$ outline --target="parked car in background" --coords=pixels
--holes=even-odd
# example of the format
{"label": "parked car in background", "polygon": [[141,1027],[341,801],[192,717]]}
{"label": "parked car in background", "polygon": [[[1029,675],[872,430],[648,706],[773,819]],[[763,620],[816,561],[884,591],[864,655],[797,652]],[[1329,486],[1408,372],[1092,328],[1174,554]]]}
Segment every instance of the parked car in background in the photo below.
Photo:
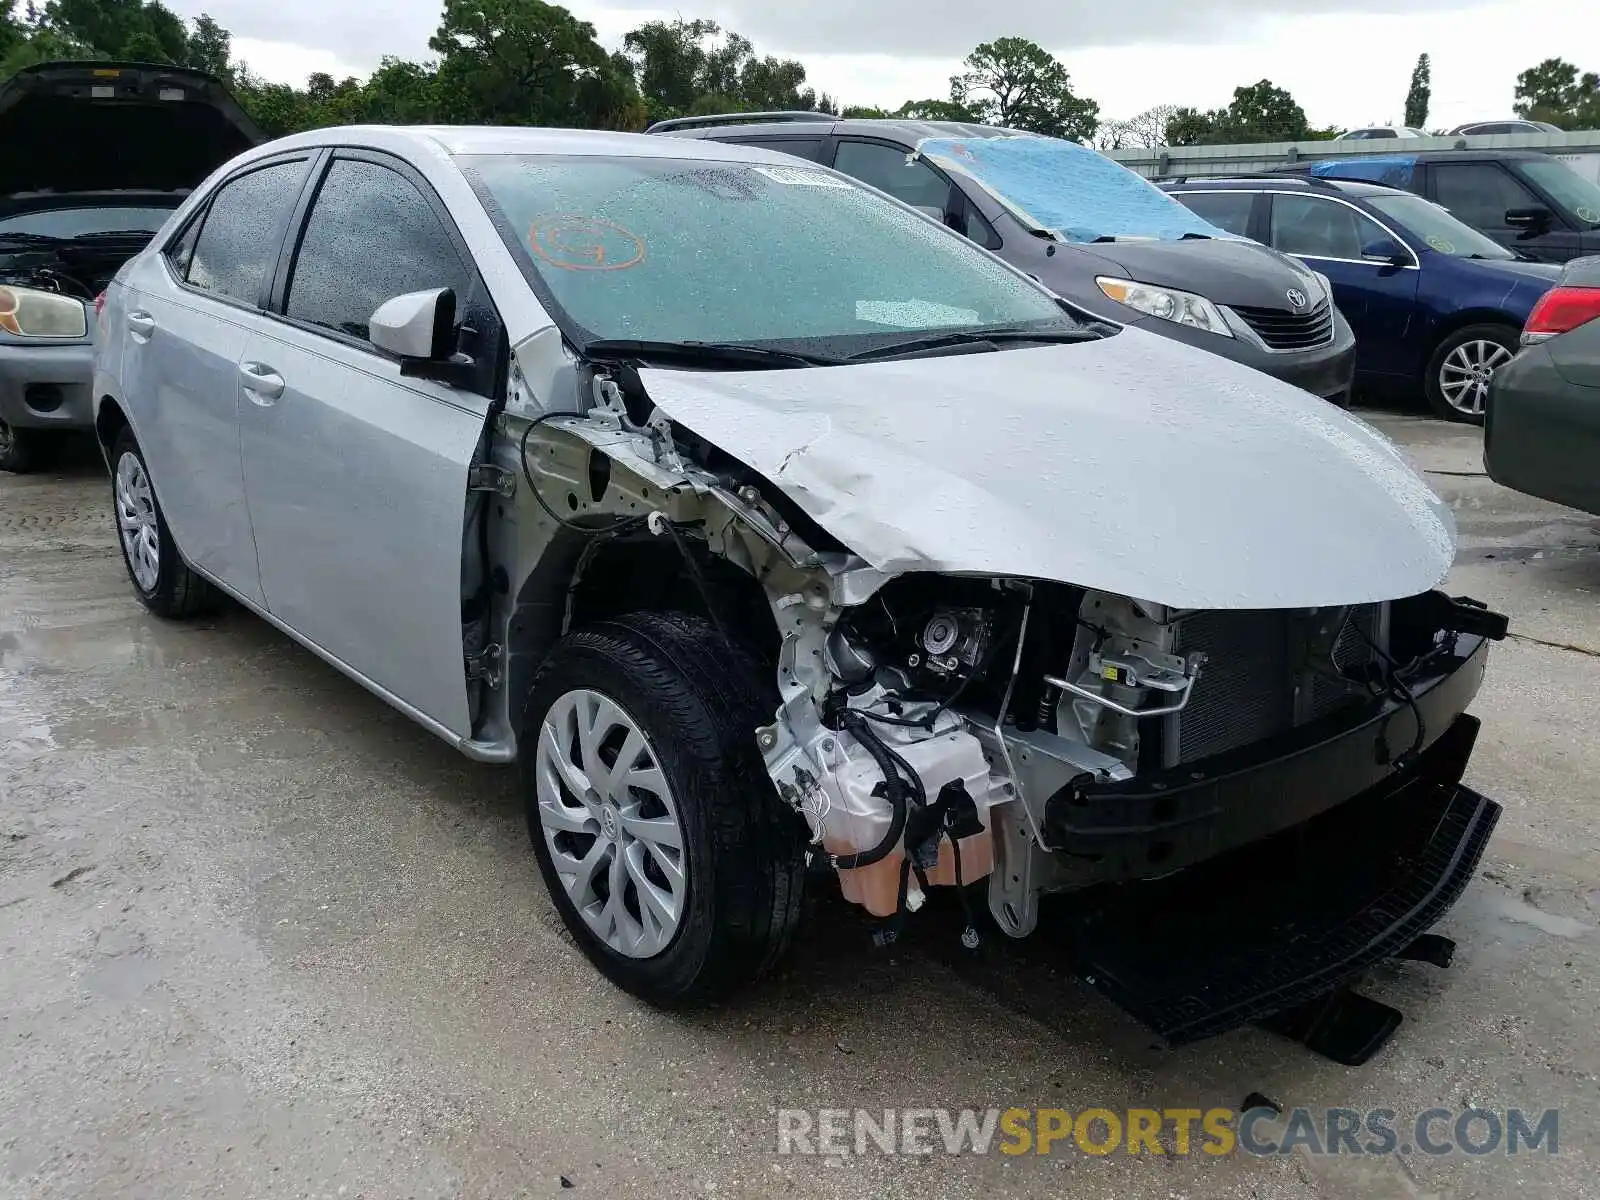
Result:
{"label": "parked car in background", "polygon": [[1268,174],[1249,178],[1190,180],[1164,185],[1177,199],[1208,219],[1307,261],[1331,280],[1336,300],[1356,331],[1358,387],[1409,395],[1421,388],[1436,414],[1459,421],[1482,422],[1489,378],[1516,352],[1522,324],[1560,272],[1557,266],[1524,261],[1431,202],[1399,189],[1377,184]]}
{"label": "parked car in background", "polygon": [[657,123],[650,132],[775,149],[832,167],[919,209],[984,246],[1087,312],[1122,324],[1133,325],[1245,363],[1337,403],[1347,403],[1355,354],[1354,339],[1321,276],[1282,256],[1197,218],[1128,168],[1074,143],[991,127],[939,122],[835,119],[825,113],[712,115]]}
{"label": "parked car in background", "polygon": [[1535,133],[1559,133],[1564,132],[1561,127],[1550,123],[1523,119],[1508,119],[1504,120],[1483,121],[1459,125],[1447,131],[1446,136],[1474,136],[1507,135]]}
{"label": "parked car in background", "polygon": [[1350,130],[1339,135],[1333,140],[1342,141],[1396,139],[1411,139],[1427,137],[1427,133],[1416,128],[1399,126],[1381,126],[1377,127],[1367,127]]}
{"label": "parked car in background", "polygon": [[0,469],[16,472],[35,466],[52,433],[91,427],[92,303],[119,267],[147,244],[185,197],[219,165],[261,140],[259,132],[219,81],[205,73],[177,67],[110,62],[59,62],[28,67],[0,85]]}
{"label": "parked car in background", "polygon": [[1556,263],[1586,255],[1600,254],[1600,186],[1559,159],[1536,151],[1484,150],[1375,155],[1349,159],[1313,161],[1276,169],[1284,173],[1380,182],[1419,194],[1445,207],[1456,217],[1521,255]]}
{"label": "parked car in background", "polygon": [[1545,294],[1529,318],[1523,336],[1524,349],[1496,375],[1491,388],[1484,439],[1484,462],[1491,478],[1515,490],[1600,515],[1600,257],[1570,261],[1554,288]]}
{"label": "parked car in background", "polygon": [[[117,532],[133,593],[156,615],[178,619],[228,593],[473,758],[517,764],[537,866],[577,947],[614,982],[657,1005],[701,1004],[744,984],[780,959],[800,916],[808,861],[895,933],[936,886],[986,906],[1005,937],[1035,932],[1073,944],[1089,976],[1171,1042],[1193,1040],[1303,1003],[1316,1005],[1307,1039],[1370,1055],[1401,1018],[1343,986],[1375,962],[1408,952],[1472,879],[1500,808],[1462,783],[1480,722],[1467,712],[1505,618],[1435,590],[1455,557],[1451,514],[1388,440],[1300,389],[1174,340],[1085,318],[1041,285],[928,217],[838,173],[760,148],[626,134],[534,129],[320,129],[257,148],[215,176],[107,288],[94,385]],[[1090,888],[1095,897],[1075,926],[1040,923],[1041,895]]]}

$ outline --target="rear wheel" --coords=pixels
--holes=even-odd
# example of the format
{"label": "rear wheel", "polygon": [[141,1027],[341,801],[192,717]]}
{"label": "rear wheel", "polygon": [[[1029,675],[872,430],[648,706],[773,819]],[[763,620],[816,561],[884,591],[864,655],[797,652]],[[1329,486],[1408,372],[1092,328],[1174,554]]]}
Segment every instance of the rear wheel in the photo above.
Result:
{"label": "rear wheel", "polygon": [[1428,401],[1436,414],[1450,420],[1475,424],[1483,424],[1490,382],[1495,371],[1512,359],[1519,346],[1519,331],[1507,325],[1481,324],[1457,330],[1442,341],[1435,351],[1427,368],[1426,389]]}
{"label": "rear wheel", "polygon": [[39,456],[39,434],[33,430],[18,428],[0,420],[0,470],[18,474],[30,472],[37,464]]}
{"label": "rear wheel", "polygon": [[157,500],[145,461],[130,429],[124,427],[117,436],[111,454],[113,499],[121,551],[132,585],[142,604],[160,616],[176,620],[214,610],[219,598],[214,588],[183,562]]}
{"label": "rear wheel", "polygon": [[756,750],[754,729],[769,720],[776,704],[743,654],[727,646],[707,621],[675,613],[634,613],[577,630],[558,643],[532,683],[519,734],[519,761],[530,832],[542,876],[564,922],[588,958],[617,985],[655,1005],[684,1006],[711,1001],[760,975],[784,953],[798,917],[805,840],[797,817],[780,802]]}

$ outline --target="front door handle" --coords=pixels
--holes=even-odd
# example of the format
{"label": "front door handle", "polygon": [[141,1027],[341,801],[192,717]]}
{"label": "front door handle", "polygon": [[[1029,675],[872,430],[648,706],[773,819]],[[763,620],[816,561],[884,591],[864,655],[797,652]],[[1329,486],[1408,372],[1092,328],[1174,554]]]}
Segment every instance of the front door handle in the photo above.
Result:
{"label": "front door handle", "polygon": [[126,323],[129,330],[136,338],[148,339],[154,332],[156,328],[156,321],[150,314],[141,310],[132,310],[126,314]]}
{"label": "front door handle", "polygon": [[262,405],[266,405],[282,396],[285,389],[285,380],[270,367],[258,362],[245,362],[240,365],[239,369],[242,385],[253,401]]}

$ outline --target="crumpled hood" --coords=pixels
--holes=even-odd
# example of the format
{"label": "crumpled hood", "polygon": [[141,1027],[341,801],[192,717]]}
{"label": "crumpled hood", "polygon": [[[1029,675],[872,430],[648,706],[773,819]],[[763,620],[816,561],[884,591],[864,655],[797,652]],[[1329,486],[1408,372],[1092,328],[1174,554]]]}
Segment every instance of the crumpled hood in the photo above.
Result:
{"label": "crumpled hood", "polygon": [[1414,595],[1439,583],[1454,559],[1451,515],[1387,439],[1318,398],[1244,366],[1134,328],[1096,342],[824,368],[749,372],[642,371],[650,396],[669,416],[766,477],[832,535],[884,572],[928,571],[1051,579],[1183,608],[1289,608],[1369,602]]}

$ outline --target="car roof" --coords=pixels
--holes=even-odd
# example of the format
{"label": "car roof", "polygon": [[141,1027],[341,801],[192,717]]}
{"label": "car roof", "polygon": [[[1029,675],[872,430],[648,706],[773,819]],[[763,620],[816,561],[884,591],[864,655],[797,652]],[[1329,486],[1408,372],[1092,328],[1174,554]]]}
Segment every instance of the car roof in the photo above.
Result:
{"label": "car roof", "polygon": [[1164,190],[1175,191],[1224,190],[1256,191],[1269,190],[1294,190],[1316,193],[1336,192],[1358,197],[1392,195],[1404,189],[1366,181],[1327,177],[1312,179],[1290,173],[1268,173],[1260,175],[1240,176],[1221,176],[1213,178],[1189,178],[1159,183]]}
{"label": "car roof", "polygon": [[324,128],[292,135],[258,148],[257,154],[311,146],[371,146],[381,148],[408,147],[422,155],[527,154],[534,155],[674,158],[713,161],[740,161],[794,165],[794,157],[778,152],[720,142],[667,139],[637,133],[533,127],[356,125]]}
{"label": "car roof", "polygon": [[767,137],[783,133],[818,136],[828,133],[878,137],[910,147],[927,138],[985,138],[1037,136],[1020,130],[964,122],[896,119],[842,119],[823,114],[807,121],[799,114],[754,115],[742,119],[739,114],[727,114],[724,119],[693,118],[694,124],[669,121],[656,123],[646,132],[654,134],[668,134],[685,139],[720,139],[740,134],[746,138]]}

